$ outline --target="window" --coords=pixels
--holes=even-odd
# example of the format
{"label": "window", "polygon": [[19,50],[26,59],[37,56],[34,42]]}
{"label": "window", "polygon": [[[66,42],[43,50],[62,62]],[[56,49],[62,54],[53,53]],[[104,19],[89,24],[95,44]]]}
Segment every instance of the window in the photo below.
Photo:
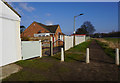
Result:
{"label": "window", "polygon": [[41,37],[41,35],[38,35],[38,37]]}
{"label": "window", "polygon": [[41,29],[40,31],[37,32],[40,33],[41,33]]}
{"label": "window", "polygon": [[63,41],[63,35],[60,35],[60,40]]}
{"label": "window", "polygon": [[58,31],[58,40],[60,40],[60,33]]}

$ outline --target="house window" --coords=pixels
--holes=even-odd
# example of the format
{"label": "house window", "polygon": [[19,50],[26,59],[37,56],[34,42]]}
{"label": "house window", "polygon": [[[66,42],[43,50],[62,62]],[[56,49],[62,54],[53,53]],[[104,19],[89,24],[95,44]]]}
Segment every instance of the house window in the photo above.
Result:
{"label": "house window", "polygon": [[60,33],[58,31],[58,40],[60,40]]}
{"label": "house window", "polygon": [[40,33],[41,33],[41,29],[40,31],[37,32]]}
{"label": "house window", "polygon": [[41,37],[41,35],[38,35],[38,37]]}
{"label": "house window", "polygon": [[63,35],[60,35],[60,40],[63,41]]}
{"label": "house window", "polygon": [[44,42],[49,42],[49,40],[47,39],[45,39]]}

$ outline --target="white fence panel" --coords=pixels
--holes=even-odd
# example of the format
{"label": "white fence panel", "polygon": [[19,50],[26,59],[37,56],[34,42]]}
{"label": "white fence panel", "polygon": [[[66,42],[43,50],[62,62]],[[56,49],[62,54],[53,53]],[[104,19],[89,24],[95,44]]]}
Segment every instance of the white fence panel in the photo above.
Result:
{"label": "white fence panel", "polygon": [[[73,44],[74,36],[65,36],[65,43],[64,41],[65,45],[64,48],[65,46],[65,51],[71,48],[72,46],[73,48]],[[77,35],[79,36],[75,36],[75,45],[77,45],[83,42],[85,42],[86,38],[86,36],[84,35]]]}
{"label": "white fence panel", "polygon": [[77,45],[83,42],[85,42],[85,36],[75,36],[75,45]]}
{"label": "white fence panel", "polygon": [[65,51],[71,48],[72,46],[73,48],[73,36],[65,36]]}
{"label": "white fence panel", "polygon": [[41,50],[42,46],[41,45],[43,44],[39,44],[42,42],[40,41],[22,41],[22,54],[23,60],[32,58],[40,56],[39,57],[41,56],[42,48]]}

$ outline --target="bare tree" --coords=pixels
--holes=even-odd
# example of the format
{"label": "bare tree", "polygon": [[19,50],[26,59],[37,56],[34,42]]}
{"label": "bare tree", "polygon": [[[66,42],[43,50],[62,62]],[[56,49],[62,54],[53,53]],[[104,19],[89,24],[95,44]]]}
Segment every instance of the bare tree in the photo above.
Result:
{"label": "bare tree", "polygon": [[84,25],[81,25],[81,27],[77,29],[76,34],[87,34],[88,35],[92,34],[96,31],[94,27],[91,23],[90,21],[86,21],[82,24]]}

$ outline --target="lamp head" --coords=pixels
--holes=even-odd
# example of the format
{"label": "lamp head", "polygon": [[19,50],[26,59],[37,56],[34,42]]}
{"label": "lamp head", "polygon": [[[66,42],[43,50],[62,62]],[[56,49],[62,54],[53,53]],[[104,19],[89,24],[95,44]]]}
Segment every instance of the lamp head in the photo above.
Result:
{"label": "lamp head", "polygon": [[84,15],[82,12],[80,15]]}

